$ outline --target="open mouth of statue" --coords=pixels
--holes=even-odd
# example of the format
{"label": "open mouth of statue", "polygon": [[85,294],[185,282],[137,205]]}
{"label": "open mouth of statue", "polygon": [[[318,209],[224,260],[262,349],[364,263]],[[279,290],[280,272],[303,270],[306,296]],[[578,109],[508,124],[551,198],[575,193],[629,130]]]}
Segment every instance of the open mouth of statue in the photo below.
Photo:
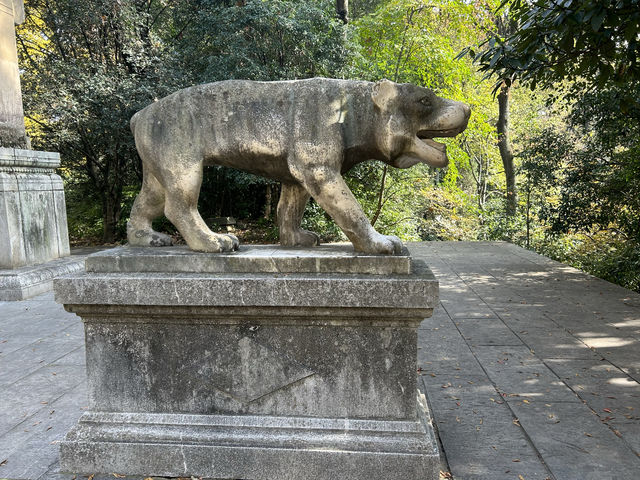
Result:
{"label": "open mouth of statue", "polygon": [[461,129],[457,128],[456,129],[440,130],[422,130],[417,133],[417,137],[425,144],[430,147],[438,150],[441,152],[446,152],[446,145],[442,143],[434,141],[433,138],[448,137],[453,137],[460,133]]}

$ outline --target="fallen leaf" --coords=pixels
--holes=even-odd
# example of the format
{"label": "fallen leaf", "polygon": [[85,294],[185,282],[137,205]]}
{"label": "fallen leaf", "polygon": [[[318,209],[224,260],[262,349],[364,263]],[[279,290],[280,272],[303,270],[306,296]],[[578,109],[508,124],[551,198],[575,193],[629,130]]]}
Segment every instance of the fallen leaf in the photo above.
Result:
{"label": "fallen leaf", "polygon": [[48,426],[46,430],[47,431],[51,430],[53,427],[52,426]]}
{"label": "fallen leaf", "polygon": [[608,413],[612,413],[611,409],[608,408],[604,408],[603,411]]}
{"label": "fallen leaf", "polygon": [[113,476],[117,478],[125,478],[125,475],[114,473],[113,472]]}
{"label": "fallen leaf", "polygon": [[94,474],[92,474],[86,478],[89,480],[93,480],[94,476]]}
{"label": "fallen leaf", "polygon": [[615,435],[621,438],[622,438],[622,435],[620,431],[616,429],[613,430],[613,431]]}
{"label": "fallen leaf", "polygon": [[529,400],[525,399],[523,399],[523,403],[529,404],[531,402]]}
{"label": "fallen leaf", "polygon": [[0,466],[3,466],[7,464],[7,459],[0,461]]}
{"label": "fallen leaf", "polygon": [[516,418],[515,420],[514,418],[512,422],[514,425],[521,426],[518,419]]}
{"label": "fallen leaf", "polygon": [[516,463],[521,461],[522,460],[515,458],[517,459],[514,459],[511,461]]}
{"label": "fallen leaf", "polygon": [[525,480],[525,479],[522,475],[518,475],[518,479],[521,480]]}
{"label": "fallen leaf", "polygon": [[592,437],[592,435],[586,432],[585,431],[585,435],[588,437]]}

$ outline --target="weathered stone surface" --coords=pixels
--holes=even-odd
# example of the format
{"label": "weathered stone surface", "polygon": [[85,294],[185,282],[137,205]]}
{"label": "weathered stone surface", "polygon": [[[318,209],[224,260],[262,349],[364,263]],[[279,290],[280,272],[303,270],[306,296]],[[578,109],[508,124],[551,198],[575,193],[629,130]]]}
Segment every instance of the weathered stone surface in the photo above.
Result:
{"label": "weathered stone surface", "polygon": [[60,165],[59,153],[0,148],[0,268],[9,269],[44,263],[70,254],[67,228],[66,213],[62,180],[53,170]]}
{"label": "weathered stone surface", "polygon": [[185,273],[341,273],[384,275],[410,274],[411,260],[405,248],[402,255],[391,256],[373,255],[355,252],[351,245],[335,245],[323,246],[311,250],[298,247],[287,248],[270,245],[252,245],[240,247],[237,252],[214,255],[192,251],[187,246],[152,249],[144,247],[121,247],[91,255],[86,260],[86,272],[122,273],[145,272]]}
{"label": "weathered stone surface", "polygon": [[0,0],[0,86],[0,142],[0,146],[22,148],[26,146],[26,140],[20,84],[14,24],[22,23],[24,19],[24,9],[22,0]]}
{"label": "weathered stone surface", "polygon": [[189,310],[182,312],[185,317],[149,308],[137,315],[132,311],[108,311],[96,307],[78,312],[85,322],[90,399],[90,407],[97,411],[223,413],[362,418],[382,418],[405,419],[415,415],[415,398],[404,393],[415,391],[416,349],[416,324],[403,325],[391,318],[376,318],[372,315],[346,317],[349,313],[336,311],[331,319],[314,319],[314,312],[297,312],[294,317],[284,318],[254,311],[235,310],[233,318],[227,318],[224,311],[195,313]]}
{"label": "weathered stone surface", "polygon": [[389,480],[422,479],[438,479],[439,457],[425,399],[420,395],[418,403],[417,421],[358,420],[333,418],[230,416],[224,415],[203,415],[86,413],[60,445],[61,455],[60,466],[62,471],[72,469],[82,472],[126,472],[131,475],[176,476],[192,475],[220,479],[290,480],[309,479],[319,480],[384,478]]}
{"label": "weathered stone surface", "polygon": [[[412,274],[374,275],[369,274],[275,273],[168,273],[160,271],[165,263],[168,269],[179,269],[178,259],[167,259],[162,253],[156,258],[143,255],[146,273],[129,273],[129,269],[138,265],[141,257],[136,249],[117,249],[97,254],[89,260],[90,269],[115,271],[78,273],[61,279],[56,283],[56,300],[67,305],[82,304],[112,305],[167,306],[283,307],[274,314],[272,310],[269,315],[294,315],[287,309],[298,307],[368,309],[405,309],[393,314],[401,315],[404,310],[417,318],[430,316],[437,291],[437,281],[423,262],[415,261],[411,263]],[[391,267],[375,267],[378,261],[377,257],[362,257],[345,253],[342,247],[329,247],[318,254],[313,250],[298,249],[295,256],[290,249],[277,250],[269,261],[255,262],[258,266],[270,264],[304,268],[316,265],[321,270],[330,265],[337,265],[345,271],[376,268],[380,271],[390,271]],[[231,272],[250,270],[253,264],[250,257],[234,254],[216,260],[210,253],[200,257],[196,254],[191,261],[201,259],[201,270],[227,270]],[[313,314],[327,316],[338,315],[334,310],[317,311]],[[336,248],[336,258],[328,259],[327,253]],[[255,312],[267,315],[265,309]],[[397,263],[394,257],[388,265]],[[303,259],[294,261],[297,254]],[[379,257],[382,264],[385,257]]]}
{"label": "weathered stone surface", "polygon": [[12,269],[4,269],[0,270],[0,301],[14,301],[23,300],[45,292],[51,291],[54,278],[64,275],[83,271],[84,267],[84,258],[72,257],[64,257],[34,266],[28,266]]}
{"label": "weathered stone surface", "polygon": [[[224,256],[211,255],[219,262],[207,262],[206,255],[179,250],[153,259],[134,249],[117,249],[91,257],[94,271],[55,280],[55,298],[84,320],[90,411],[61,445],[61,470],[77,473],[116,473],[176,476],[194,475],[214,478],[289,479],[369,478],[438,479],[438,455],[424,401],[416,396],[416,346],[418,325],[437,303],[437,282],[423,263],[412,261],[408,273],[387,275],[355,273],[210,273],[212,264],[222,270],[241,271],[264,265],[241,252]],[[292,255],[292,250],[269,247],[272,265],[286,265],[289,270],[336,266],[350,272],[362,269],[387,271],[405,258],[360,256],[335,246],[335,259],[327,251],[313,249]],[[201,258],[205,273],[129,272],[142,257],[152,271],[164,264],[171,271],[177,264],[171,257]],[[311,263],[288,263],[292,258],[311,259]],[[376,257],[391,265],[378,265]]]}
{"label": "weathered stone surface", "polygon": [[470,113],[469,107],[460,102],[439,98],[431,90],[408,84],[398,84],[385,80],[376,83],[322,78],[293,81],[267,82],[232,80],[196,86],[181,90],[148,106],[133,116],[131,126],[143,165],[144,178],[142,188],[132,208],[128,231],[129,244],[140,246],[162,246],[171,244],[170,237],[152,230],[152,220],[163,213],[176,226],[192,250],[211,252],[235,250],[239,245],[236,236],[215,234],[206,225],[197,210],[197,202],[204,164],[216,164],[231,167],[280,181],[282,187],[278,210],[278,222],[281,245],[313,246],[319,244],[319,236],[300,227],[305,206],[310,196],[332,217],[358,251],[387,254],[400,253],[403,244],[397,237],[382,235],[375,231],[341,175],[359,163],[375,158],[397,168],[407,168],[419,163],[443,168],[448,162],[445,146],[431,139],[455,136],[466,128]]}

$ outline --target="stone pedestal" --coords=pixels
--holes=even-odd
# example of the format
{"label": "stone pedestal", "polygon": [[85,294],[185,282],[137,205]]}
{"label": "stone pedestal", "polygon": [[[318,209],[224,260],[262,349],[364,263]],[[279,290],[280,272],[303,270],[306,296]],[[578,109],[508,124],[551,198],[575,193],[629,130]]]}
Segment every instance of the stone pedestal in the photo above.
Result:
{"label": "stone pedestal", "polygon": [[60,164],[59,154],[55,153],[8,148],[0,148],[0,300],[20,300],[50,290],[53,277],[82,269],[81,261],[72,258],[61,260],[70,254],[68,235],[66,211],[62,179],[54,171]]}
{"label": "stone pedestal", "polygon": [[354,254],[350,245],[300,249],[273,247],[245,247],[233,254],[203,254],[183,248],[119,248],[87,257],[85,273],[63,277],[54,282],[56,300],[85,321],[89,408],[60,445],[61,470],[79,474],[104,473],[156,476],[197,476],[220,479],[284,480],[291,479],[438,479],[439,456],[425,400],[417,391],[416,366],[417,327],[437,303],[438,284],[426,266],[405,255],[389,257]]}

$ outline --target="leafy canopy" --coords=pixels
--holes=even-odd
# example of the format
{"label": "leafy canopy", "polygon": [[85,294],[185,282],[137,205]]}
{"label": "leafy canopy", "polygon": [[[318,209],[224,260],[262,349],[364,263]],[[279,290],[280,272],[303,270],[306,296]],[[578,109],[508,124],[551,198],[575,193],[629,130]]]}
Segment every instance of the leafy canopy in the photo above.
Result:
{"label": "leafy canopy", "polygon": [[596,87],[611,83],[620,83],[640,80],[640,64],[638,59],[640,46],[640,0],[506,0],[502,4],[515,27],[513,34],[503,37],[497,32],[493,34],[481,45],[482,50],[476,54],[471,48],[466,49],[480,65],[480,70],[507,80],[517,77],[524,83],[532,87],[552,87],[555,83],[566,79],[575,81],[572,90],[578,92],[588,87]]}

